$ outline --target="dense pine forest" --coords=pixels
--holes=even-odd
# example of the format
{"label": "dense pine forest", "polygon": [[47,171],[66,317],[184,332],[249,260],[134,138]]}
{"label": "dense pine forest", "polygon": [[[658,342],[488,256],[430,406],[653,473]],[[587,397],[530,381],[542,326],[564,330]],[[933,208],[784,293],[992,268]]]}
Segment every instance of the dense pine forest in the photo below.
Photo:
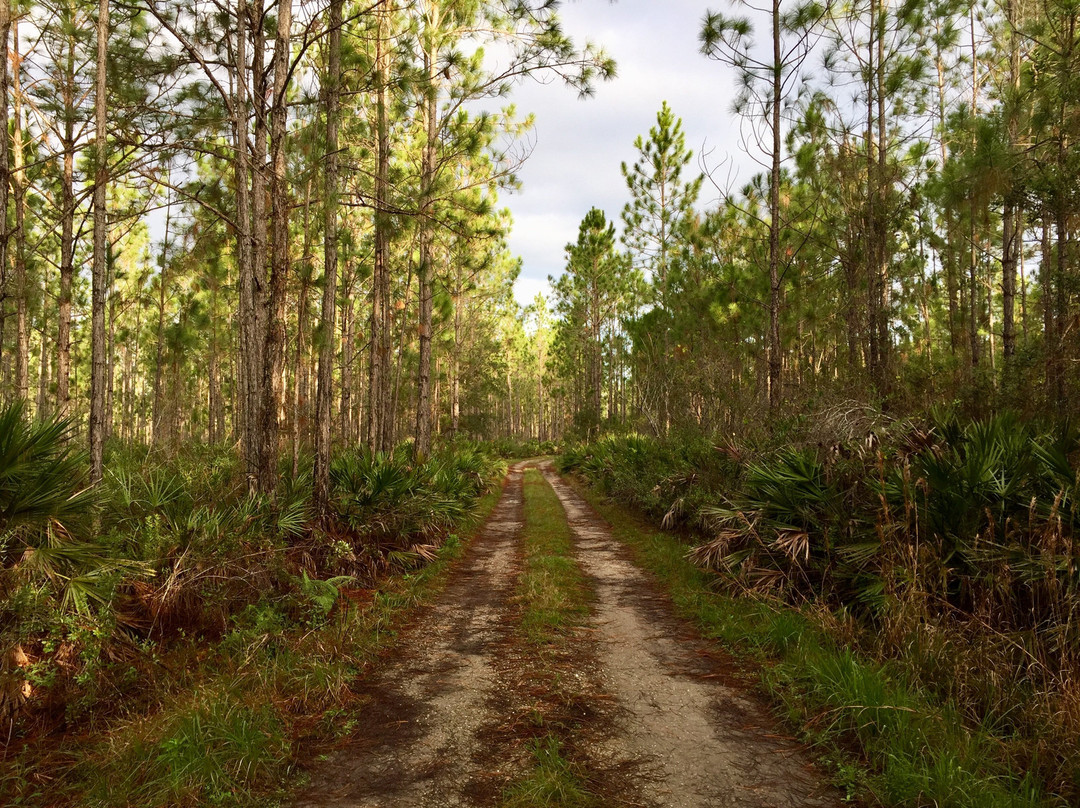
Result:
{"label": "dense pine forest", "polygon": [[[569,35],[555,0],[0,0],[0,211],[0,803],[22,805],[287,805],[301,767],[363,723],[362,679],[437,597],[505,490],[508,462],[548,455],[673,599],[677,612],[734,657],[848,800],[895,806],[1060,806],[1080,801],[1080,410],[1080,61],[1080,5],[1074,0],[787,0],[701,9],[693,20],[699,52],[692,83],[734,89],[728,154],[691,148],[679,111],[665,101],[623,165],[624,207],[587,210],[547,293],[522,306],[513,294],[523,263],[510,247],[512,198],[529,155],[544,146],[514,91],[532,81],[589,115],[589,98],[622,79],[604,43]],[[588,608],[588,581],[559,568],[580,553],[569,539],[523,550],[526,581],[509,614],[549,587],[580,607],[536,606],[553,627],[525,630],[522,648],[560,648]],[[504,784],[472,805],[641,805],[589,775],[566,721],[533,738],[537,772],[566,754],[580,790]],[[525,521],[539,489],[555,471],[525,476]],[[543,554],[558,560],[551,572],[530,567]]]}

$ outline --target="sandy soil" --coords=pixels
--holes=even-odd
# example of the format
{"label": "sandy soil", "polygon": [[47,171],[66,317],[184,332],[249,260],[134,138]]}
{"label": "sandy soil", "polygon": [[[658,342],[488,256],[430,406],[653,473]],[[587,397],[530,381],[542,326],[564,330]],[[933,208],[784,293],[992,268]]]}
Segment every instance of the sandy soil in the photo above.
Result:
{"label": "sandy soil", "polygon": [[545,463],[544,474],[562,502],[577,543],[579,564],[595,584],[600,667],[621,708],[616,721],[620,729],[609,742],[609,755],[644,762],[642,786],[646,798],[655,805],[683,807],[710,806],[830,806],[839,804],[838,794],[826,787],[798,746],[779,735],[771,716],[758,701],[733,684],[723,665],[686,625],[673,616],[669,602],[657,593],[654,582],[630,561],[623,547],[613,540],[610,530],[572,488]]}
{"label": "sandy soil", "polygon": [[767,708],[731,675],[731,662],[674,615],[670,603],[647,574],[638,569],[590,507],[545,463],[541,469],[562,502],[575,537],[577,557],[594,590],[592,621],[558,649],[529,649],[515,629],[520,609],[513,595],[521,566],[522,463],[511,470],[500,502],[433,607],[415,623],[361,689],[367,701],[362,710],[363,724],[346,746],[310,768],[310,781],[293,804],[296,808],[496,806],[504,787],[529,765],[528,739],[558,729],[567,757],[579,767],[602,806],[733,806],[821,808],[840,804],[839,795],[825,785],[802,750],[779,730]]}
{"label": "sandy soil", "polygon": [[502,618],[519,572],[517,552],[522,523],[522,471],[516,466],[510,472],[499,503],[437,602],[402,639],[377,673],[361,687],[367,702],[362,711],[362,725],[348,745],[311,769],[309,784],[293,804],[298,808],[372,808],[384,806],[428,808],[475,805],[467,795],[479,753],[477,730],[498,721],[490,710],[496,684],[494,654],[510,629]]}

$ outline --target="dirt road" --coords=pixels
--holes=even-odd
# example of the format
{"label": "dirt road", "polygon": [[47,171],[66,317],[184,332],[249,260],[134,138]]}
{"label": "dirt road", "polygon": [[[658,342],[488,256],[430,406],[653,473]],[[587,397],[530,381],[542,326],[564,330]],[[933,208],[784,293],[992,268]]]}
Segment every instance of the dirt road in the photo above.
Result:
{"label": "dirt road", "polygon": [[[590,625],[574,634],[572,654],[562,654],[558,676],[542,675],[515,631],[515,586],[521,563],[522,465],[511,469],[501,500],[437,602],[400,641],[396,650],[364,685],[363,724],[346,747],[310,769],[310,780],[293,804],[298,808],[494,806],[527,764],[520,734],[529,732],[520,716],[556,699],[566,707],[561,725],[574,764],[582,770],[599,806],[762,806],[828,806],[840,804],[838,795],[825,785],[801,749],[783,737],[765,707],[730,677],[722,656],[673,614],[671,606],[647,574],[635,567],[602,521],[546,463],[541,469],[561,502],[574,537],[576,559],[593,587]],[[558,687],[557,699],[541,691]]]}

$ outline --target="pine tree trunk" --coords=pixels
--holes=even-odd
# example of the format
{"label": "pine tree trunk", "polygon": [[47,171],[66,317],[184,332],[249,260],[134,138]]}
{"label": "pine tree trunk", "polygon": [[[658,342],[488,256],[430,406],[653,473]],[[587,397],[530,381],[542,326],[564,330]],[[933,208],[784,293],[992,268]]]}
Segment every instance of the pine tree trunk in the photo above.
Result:
{"label": "pine tree trunk", "polygon": [[419,457],[425,457],[430,453],[432,428],[431,421],[432,404],[431,399],[432,336],[433,326],[434,196],[438,134],[438,95],[437,36],[440,23],[438,2],[429,2],[427,6],[428,18],[425,23],[424,67],[426,76],[425,96],[423,105],[425,140],[422,156],[419,249],[419,345],[415,439],[415,449]]}
{"label": "pine tree trunk", "polygon": [[1039,275],[1039,285],[1042,292],[1041,299],[1043,310],[1043,346],[1045,367],[1046,393],[1049,400],[1056,388],[1055,377],[1056,366],[1055,359],[1055,337],[1056,331],[1054,317],[1053,290],[1054,286],[1052,262],[1050,258],[1052,253],[1051,220],[1048,212],[1044,212],[1042,221],[1041,244],[1041,257]]}
{"label": "pine tree trunk", "polygon": [[[116,346],[117,298],[115,286],[115,272],[112,260],[106,260],[106,291],[108,310],[106,342],[106,352],[107,378],[105,390],[104,429],[104,440],[108,440],[113,436],[114,420],[115,396]],[[107,235],[106,248],[106,258],[112,254],[112,244]]]}
{"label": "pine tree trunk", "polygon": [[[956,273],[956,261],[954,211],[952,205],[947,205],[944,212],[945,220],[945,242],[942,258],[946,282],[948,309],[948,324],[950,351],[951,356],[955,358],[958,354],[960,341],[959,335],[958,284]],[[938,127],[940,134],[939,144],[941,165],[946,165],[948,160],[948,151],[945,139],[947,102],[946,97],[945,67],[942,50],[941,20],[935,23],[938,36],[934,38],[937,50],[936,61],[938,99]]]}
{"label": "pine tree trunk", "polygon": [[[353,294],[354,279],[347,261],[342,270],[342,320],[340,340],[341,348],[341,372],[340,421],[341,441],[347,445],[352,444],[356,437],[353,428],[353,396],[354,378],[353,367],[355,348],[355,331],[356,327]],[[368,435],[369,446],[371,439],[369,430]],[[370,422],[366,428],[370,430]]]}
{"label": "pine tree trunk", "polygon": [[266,172],[268,145],[268,111],[266,107],[265,32],[260,22],[263,18],[261,2],[253,11],[251,23],[252,49],[251,75],[254,130],[251,160],[251,227],[252,241],[251,272],[252,280],[251,319],[245,372],[247,384],[245,415],[245,446],[250,484],[253,489],[260,489],[260,475],[262,459],[265,352],[267,339],[268,299],[266,280],[268,245],[268,232]]}
{"label": "pine tree trunk", "polygon": [[208,347],[209,360],[208,373],[208,435],[210,444],[216,444],[224,440],[224,405],[221,379],[219,333],[217,313],[218,302],[217,297],[218,288],[216,279],[211,284],[210,319],[211,323],[210,336]]}
{"label": "pine tree trunk", "polygon": [[158,317],[156,333],[155,362],[153,389],[153,402],[151,432],[151,443],[156,446],[162,445],[164,437],[164,388],[163,390],[165,308],[166,304],[168,277],[168,250],[171,220],[172,198],[170,194],[166,207],[166,215],[162,247],[161,266],[159,274]]}
{"label": "pine tree trunk", "polygon": [[463,295],[462,266],[457,262],[455,270],[455,284],[453,297],[454,315],[454,337],[451,361],[450,398],[450,413],[451,435],[456,437],[460,428],[460,366],[462,327],[461,309],[464,304]]}
{"label": "pine tree trunk", "polygon": [[[1004,362],[1007,368],[1015,352],[1015,331],[1014,316],[1017,268],[1019,254],[1022,249],[1022,233],[1018,226],[1018,215],[1012,193],[1008,193],[1004,207],[1002,221],[1002,290],[1003,298],[1002,337]],[[1007,0],[1006,8],[1009,42],[1009,71],[1010,91],[1005,101],[1007,145],[1011,157],[1017,145],[1019,124],[1018,118],[1019,108],[1020,57],[1016,24],[1016,0]]]}
{"label": "pine tree trunk", "polygon": [[234,407],[234,418],[237,422],[249,484],[254,480],[256,449],[254,438],[258,398],[253,370],[257,366],[260,353],[259,304],[261,269],[256,269],[252,227],[251,196],[255,182],[249,158],[248,124],[249,108],[247,95],[248,69],[247,55],[249,14],[247,0],[237,0],[233,112],[234,183],[236,198],[236,248],[239,295],[239,329],[237,349],[237,386]]}
{"label": "pine tree trunk", "polygon": [[770,284],[768,354],[769,410],[775,415],[779,408],[782,398],[780,319],[780,230],[781,128],[782,61],[780,27],[780,0],[773,0],[772,17],[773,71],[771,115],[771,150],[769,250],[769,280]]}
{"label": "pine tree trunk", "polygon": [[376,44],[376,129],[377,139],[376,148],[374,264],[372,287],[370,383],[369,388],[369,446],[374,451],[389,452],[392,448],[393,428],[391,358],[391,311],[389,265],[389,232],[388,193],[390,152],[388,110],[388,64],[389,56],[385,33],[387,24],[386,16],[393,13],[392,3],[380,18]]}
{"label": "pine tree trunk", "polygon": [[[1065,398],[1065,347],[1066,325],[1068,321],[1068,300],[1067,285],[1069,276],[1068,271],[1068,232],[1063,200],[1059,199],[1057,205],[1055,226],[1056,236],[1056,253],[1054,286],[1055,292],[1054,334],[1052,345],[1054,390],[1057,412],[1061,415],[1065,413],[1068,403]],[[1062,155],[1060,164],[1064,165],[1064,156]]]}
{"label": "pine tree trunk", "polygon": [[[13,123],[12,132],[13,168],[11,176],[11,187],[14,194],[15,220],[14,238],[15,242],[14,267],[17,314],[16,319],[16,370],[15,377],[16,395],[21,401],[29,398],[29,342],[28,297],[25,230],[26,196],[26,183],[24,159],[22,101],[20,74],[21,64],[18,23],[16,19],[11,25],[13,44],[12,72],[10,84],[13,91]],[[0,103],[3,107],[5,121],[7,117],[7,59],[0,69]],[[3,28],[3,20],[10,15],[9,0],[0,0],[0,28]],[[0,147],[0,173],[7,167],[7,143]],[[0,259],[6,263],[10,247],[10,238],[4,238]],[[0,211],[7,208],[7,189],[0,189]],[[0,38],[7,43],[6,31],[0,31]],[[0,176],[0,186],[4,182]]]}
{"label": "pine tree trunk", "polygon": [[881,4],[876,0],[870,0],[870,35],[867,47],[866,116],[866,175],[867,193],[866,197],[865,238],[866,243],[865,262],[867,306],[865,323],[868,354],[867,362],[871,379],[876,386],[880,380],[880,367],[877,322],[877,308],[880,298],[877,288],[878,243],[877,236],[878,179],[876,173],[874,125],[875,113],[874,98],[876,90],[875,73],[876,56],[875,37],[878,30],[878,10]]}
{"label": "pine tree trunk", "polygon": [[[48,400],[47,396],[50,372],[48,331],[50,306],[46,304],[42,306],[39,360],[39,372],[36,411],[37,419],[45,419],[48,414]],[[43,288],[43,299],[47,299],[47,289]]]}
{"label": "pine tree trunk", "polygon": [[293,382],[292,393],[291,434],[291,473],[293,478],[298,477],[302,434],[308,422],[303,412],[307,406],[307,374],[308,364],[306,355],[307,349],[308,321],[310,305],[309,296],[309,286],[313,274],[311,258],[311,195],[313,176],[309,174],[305,187],[302,264],[304,271],[300,274],[296,310],[296,343],[292,373]]}
{"label": "pine tree trunk", "polygon": [[328,59],[325,92],[326,114],[326,152],[324,164],[324,281],[321,314],[321,329],[323,337],[320,347],[317,380],[315,428],[314,501],[317,514],[325,518],[329,500],[329,478],[333,393],[332,384],[336,321],[338,246],[337,240],[339,180],[338,157],[338,138],[340,107],[341,41],[344,0],[330,0],[328,30]]}
{"label": "pine tree trunk", "polygon": [[108,179],[106,120],[107,60],[109,14],[109,0],[99,0],[97,26],[97,55],[95,93],[95,176],[93,200],[93,217],[94,223],[92,277],[92,332],[91,399],[89,424],[91,480],[95,484],[103,477],[103,451],[106,425],[105,408],[108,365],[106,339],[107,265],[108,237],[106,215],[106,190]]}
{"label": "pine tree trunk", "polygon": [[[978,291],[978,260],[975,219],[975,200],[969,200],[968,238],[969,242],[969,315],[968,319],[971,367],[978,367],[980,360],[980,346],[978,334],[978,323],[981,306]],[[975,19],[975,6],[971,5],[969,12],[970,43],[972,60],[972,78],[970,104],[970,111],[973,121],[978,115],[978,66]],[[972,150],[976,145],[975,134],[973,130],[971,144]]]}
{"label": "pine tree trunk", "polygon": [[[884,395],[888,393],[891,344],[889,324],[889,311],[891,298],[889,273],[890,261],[890,241],[887,193],[888,159],[886,109],[886,60],[885,39],[883,33],[877,37],[876,93],[877,113],[877,160],[876,241],[877,249],[875,270],[879,298],[877,302],[877,320],[874,326],[877,330],[878,360],[878,377],[876,381],[880,393]],[[887,0],[879,0],[880,27],[884,29]]]}
{"label": "pine tree trunk", "polygon": [[73,38],[69,35],[62,93],[64,109],[64,132],[62,137],[61,222],[59,305],[57,340],[57,381],[56,392],[58,417],[71,416],[71,354],[72,292],[74,276],[74,227],[75,207],[74,184],[75,136],[75,45]]}
{"label": "pine tree trunk", "polygon": [[279,448],[279,411],[283,393],[282,382],[285,348],[285,311],[287,299],[287,280],[290,267],[289,246],[289,197],[286,173],[285,145],[287,130],[287,90],[290,60],[291,3],[283,2],[279,4],[272,70],[274,76],[271,115],[271,146],[272,250],[268,305],[268,317],[263,361],[258,488],[264,494],[271,494],[276,489]]}

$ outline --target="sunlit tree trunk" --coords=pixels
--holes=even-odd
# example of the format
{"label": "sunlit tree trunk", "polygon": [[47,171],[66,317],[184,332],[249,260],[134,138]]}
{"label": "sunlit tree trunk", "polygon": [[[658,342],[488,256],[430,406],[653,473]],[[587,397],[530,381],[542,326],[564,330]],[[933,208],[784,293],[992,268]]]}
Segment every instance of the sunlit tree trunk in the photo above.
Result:
{"label": "sunlit tree trunk", "polygon": [[[354,361],[356,318],[353,296],[354,276],[347,261],[342,268],[342,307],[340,344],[341,352],[340,440],[346,444],[351,444],[356,438],[353,428]],[[370,422],[366,428],[368,432],[367,436],[370,444]]]}
{"label": "sunlit tree trunk", "polygon": [[61,93],[63,106],[63,133],[61,139],[61,228],[59,306],[57,345],[57,381],[56,392],[58,417],[68,417],[71,413],[71,341],[72,295],[74,275],[74,228],[75,206],[74,184],[75,138],[75,42],[72,34],[68,34]]}
{"label": "sunlit tree trunk", "polygon": [[277,482],[277,463],[279,452],[279,411],[283,395],[282,382],[285,348],[285,310],[287,299],[287,281],[290,268],[289,245],[289,192],[286,174],[287,96],[290,60],[291,16],[291,2],[283,2],[278,5],[277,27],[272,64],[273,79],[271,117],[271,146],[272,252],[268,302],[268,316],[263,360],[258,487],[263,494],[273,493]]}
{"label": "sunlit tree trunk", "polygon": [[328,59],[325,90],[326,120],[326,154],[324,160],[324,281],[321,314],[321,332],[323,336],[320,348],[317,381],[315,429],[314,500],[317,512],[325,514],[329,497],[329,473],[333,393],[332,384],[336,319],[338,252],[337,240],[339,179],[338,158],[338,137],[340,109],[341,33],[343,14],[343,0],[332,0],[329,6],[328,35]]}
{"label": "sunlit tree trunk", "polygon": [[[12,41],[12,69],[10,82],[13,98],[12,147],[13,154],[11,178],[11,187],[14,197],[15,226],[14,231],[14,272],[16,303],[16,329],[17,335],[15,384],[17,397],[23,401],[29,398],[29,332],[26,233],[25,221],[26,209],[26,176],[24,164],[23,102],[21,87],[21,57],[17,19],[11,23]],[[6,58],[0,69],[0,103],[7,118],[8,86]],[[0,175],[7,169],[7,146],[5,142],[0,149]],[[3,28],[2,18],[10,13],[8,0],[0,0],[0,29]],[[0,259],[6,263],[11,244],[10,238],[5,238]],[[0,187],[0,211],[7,209],[7,191]],[[0,38],[7,43],[6,33],[0,30]],[[0,186],[4,184],[0,176]]]}
{"label": "sunlit tree trunk", "polygon": [[768,362],[769,400],[770,410],[775,414],[780,405],[782,397],[782,366],[780,324],[780,205],[781,150],[781,135],[782,63],[780,19],[780,0],[773,0],[771,20],[773,53],[770,123],[771,129],[771,159],[769,204],[770,212],[769,239],[769,281],[770,285],[769,308]]}
{"label": "sunlit tree trunk", "polygon": [[164,336],[167,295],[168,273],[168,251],[171,221],[172,201],[171,195],[167,204],[161,258],[161,267],[158,279],[158,316],[156,332],[155,361],[153,388],[152,432],[151,440],[154,445],[160,445],[164,438],[163,422],[164,416],[164,398],[163,377],[165,341]]}
{"label": "sunlit tree trunk", "polygon": [[438,133],[438,99],[439,75],[437,61],[438,30],[441,24],[439,2],[428,2],[426,10],[424,52],[424,66],[426,85],[424,89],[423,108],[425,139],[422,155],[419,248],[419,345],[415,439],[415,450],[421,458],[431,452],[431,379],[433,312],[434,218],[434,194]]}
{"label": "sunlit tree trunk", "polygon": [[389,222],[388,201],[390,152],[388,106],[388,77],[389,48],[386,40],[387,16],[393,12],[392,1],[380,16],[376,41],[376,148],[374,262],[372,288],[368,428],[368,439],[371,450],[387,452],[391,450],[393,430],[391,355],[391,310],[389,264]]}
{"label": "sunlit tree trunk", "polygon": [[105,414],[107,374],[106,318],[107,288],[107,261],[108,243],[106,197],[108,177],[106,115],[108,26],[109,22],[109,0],[99,0],[97,26],[97,52],[95,92],[95,173],[93,205],[92,314],[91,400],[89,424],[91,481],[99,482],[103,475],[103,452],[106,424]]}

